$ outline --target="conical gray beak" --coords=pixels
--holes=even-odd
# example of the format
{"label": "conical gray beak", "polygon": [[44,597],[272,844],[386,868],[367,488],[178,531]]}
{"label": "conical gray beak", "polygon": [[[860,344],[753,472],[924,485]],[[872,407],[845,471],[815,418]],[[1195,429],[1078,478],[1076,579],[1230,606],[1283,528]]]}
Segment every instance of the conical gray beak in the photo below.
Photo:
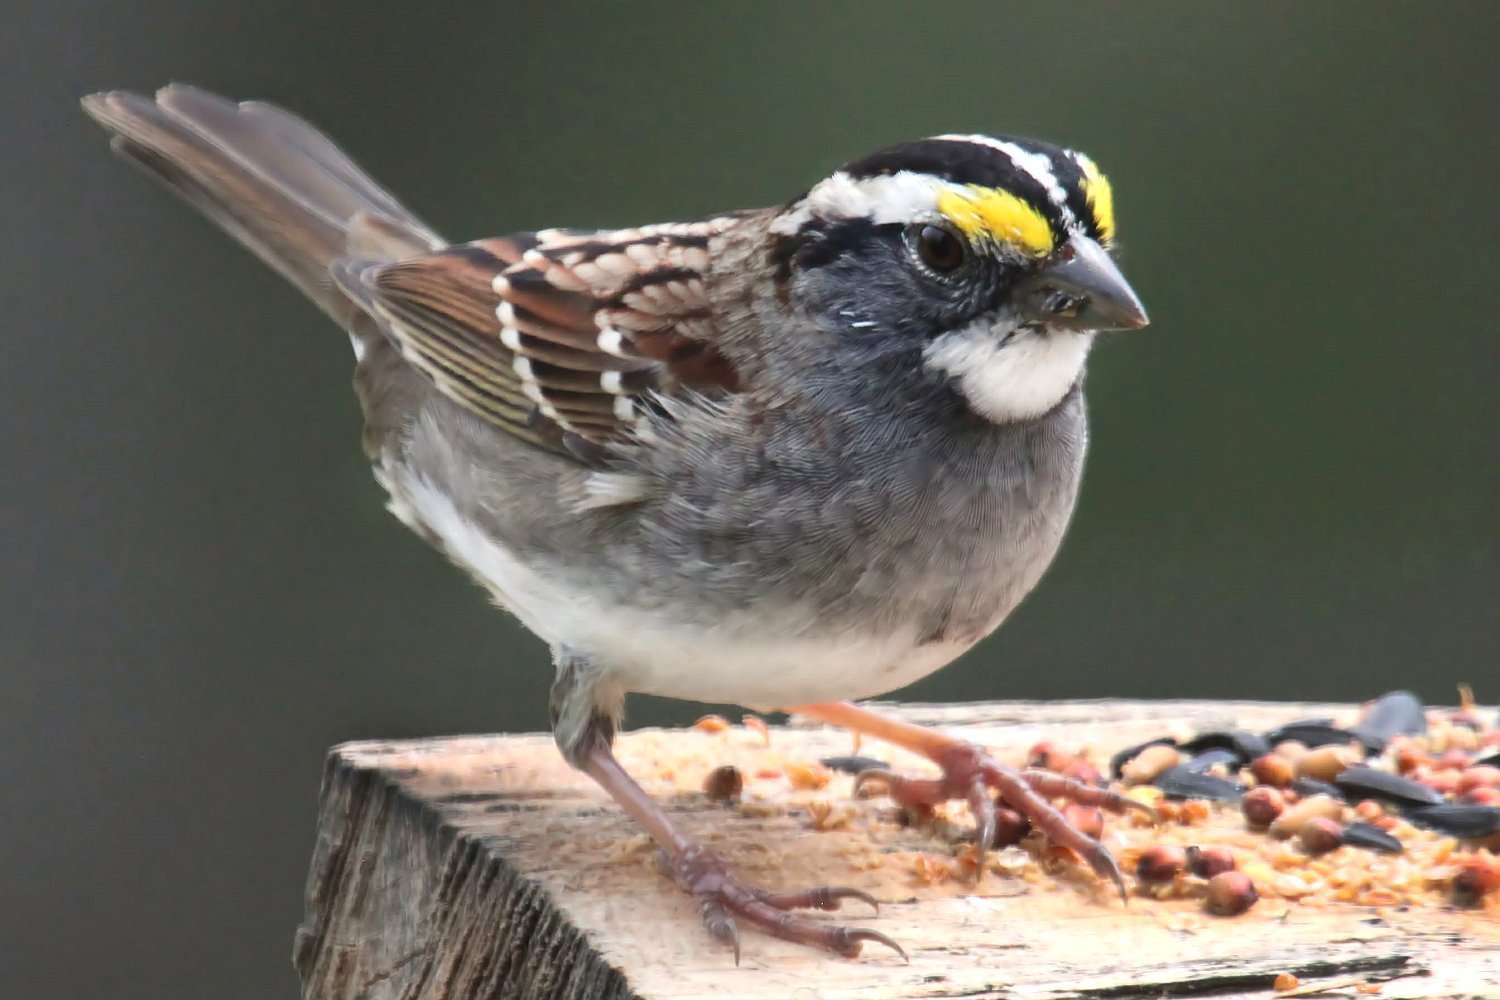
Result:
{"label": "conical gray beak", "polygon": [[1021,281],[1016,289],[1017,308],[1025,319],[1048,327],[1085,331],[1135,330],[1147,326],[1149,321],[1141,302],[1106,251],[1095,240],[1076,234],[1065,244],[1060,257]]}

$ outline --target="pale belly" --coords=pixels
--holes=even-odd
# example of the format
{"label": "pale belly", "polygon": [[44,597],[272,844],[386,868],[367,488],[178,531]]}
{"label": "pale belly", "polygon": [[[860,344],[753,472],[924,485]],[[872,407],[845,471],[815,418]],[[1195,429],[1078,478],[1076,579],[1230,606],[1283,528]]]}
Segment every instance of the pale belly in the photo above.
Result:
{"label": "pale belly", "polygon": [[[972,643],[933,642],[918,645],[913,634],[841,640],[797,636],[777,639],[726,628],[709,631],[630,621],[627,614],[592,636],[615,664],[620,662],[619,680],[630,691],[708,702],[730,702],[765,711],[818,702],[870,698],[904,687],[936,671],[966,651]],[[761,623],[761,632],[774,631]]]}
{"label": "pale belly", "polygon": [[609,681],[623,690],[689,700],[736,703],[764,711],[824,701],[874,697],[911,684],[946,665],[973,645],[974,640],[921,642],[914,629],[883,635],[823,635],[805,622],[793,630],[794,615],[753,607],[725,616],[710,627],[685,625],[658,611],[625,606],[597,593],[561,587],[545,573],[528,565],[463,517],[443,493],[420,481],[385,483],[391,495],[391,511],[410,525],[424,527],[439,538],[450,557],[467,568],[510,611],[544,641],[587,655],[606,671]]}

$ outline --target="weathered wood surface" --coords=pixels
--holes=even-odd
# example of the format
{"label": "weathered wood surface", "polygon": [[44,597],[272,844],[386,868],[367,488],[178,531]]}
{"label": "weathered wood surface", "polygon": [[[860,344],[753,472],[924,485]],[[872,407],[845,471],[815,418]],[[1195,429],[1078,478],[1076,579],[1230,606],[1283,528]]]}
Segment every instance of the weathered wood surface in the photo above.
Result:
{"label": "weathered wood surface", "polygon": [[[909,950],[910,965],[873,945],[856,961],[826,956],[745,929],[741,966],[702,933],[694,904],[657,872],[651,845],[596,788],[561,762],[545,735],[344,744],[329,754],[317,840],[294,958],[308,999],[381,1000],[385,998],[659,1000],[720,995],[771,1000],[833,998],[1268,996],[1272,977],[1289,970],[1309,985],[1327,981],[1352,997],[1356,978],[1380,983],[1382,997],[1500,996],[1500,922],[1481,914],[1425,907],[1409,909],[1259,907],[1241,919],[1208,918],[1191,905],[1135,900],[1127,907],[1089,881],[1073,881],[1059,890],[993,877],[976,889],[953,881],[924,886],[907,868],[877,862],[881,851],[950,851],[922,830],[876,833],[878,802],[837,800],[838,784],[815,794],[849,813],[839,828],[818,833],[786,781],[751,781],[741,809],[711,804],[696,790],[709,768],[733,762],[752,775],[772,764],[850,753],[850,736],[838,730],[797,727],[772,729],[770,746],[740,726],[722,734],[647,730],[622,735],[620,758],[688,831],[725,853],[742,874],[774,889],[834,882],[866,889],[882,901],[878,918],[855,906],[838,917],[891,934]],[[1171,730],[1196,731],[1231,722],[1258,730],[1295,717],[1333,714],[1350,706],[1188,702],[1071,702],[891,706],[907,719],[936,724],[1014,757],[1042,737],[1111,751]],[[925,763],[892,748],[866,742],[865,749],[901,768],[920,769]]]}

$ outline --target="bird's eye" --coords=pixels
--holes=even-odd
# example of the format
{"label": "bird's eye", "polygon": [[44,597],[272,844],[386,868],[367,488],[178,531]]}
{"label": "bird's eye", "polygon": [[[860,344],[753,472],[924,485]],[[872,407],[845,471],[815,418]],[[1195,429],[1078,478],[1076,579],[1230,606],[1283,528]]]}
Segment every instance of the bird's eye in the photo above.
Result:
{"label": "bird's eye", "polygon": [[950,273],[956,270],[964,263],[965,251],[962,240],[948,229],[936,225],[924,224],[916,227],[913,237],[917,253],[923,264],[935,272],[942,274]]}

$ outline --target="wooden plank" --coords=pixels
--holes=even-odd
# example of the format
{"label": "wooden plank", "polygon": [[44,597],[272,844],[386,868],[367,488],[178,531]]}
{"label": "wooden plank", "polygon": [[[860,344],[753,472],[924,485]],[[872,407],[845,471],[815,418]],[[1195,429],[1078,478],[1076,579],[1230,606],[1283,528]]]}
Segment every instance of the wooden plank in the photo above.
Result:
{"label": "wooden plank", "polygon": [[[902,828],[885,801],[853,801],[844,775],[821,789],[793,788],[782,767],[852,750],[847,732],[797,726],[772,728],[769,741],[738,725],[723,733],[645,730],[624,734],[616,744],[622,761],[687,829],[732,859],[740,873],[772,889],[836,882],[870,891],[883,903],[879,916],[838,915],[892,935],[909,950],[910,965],[874,946],[851,962],[745,931],[741,966],[702,933],[694,904],[657,872],[653,847],[594,786],[563,764],[545,735],[353,743],[333,749],[328,760],[305,914],[294,953],[306,997],[327,1000],[522,998],[671,1000],[720,994],[751,998],[875,998],[1265,996],[1276,973],[1293,972],[1306,984],[1339,983],[1350,997],[1356,981],[1379,983],[1384,998],[1500,995],[1500,904],[1478,913],[1429,904],[1409,907],[1309,906],[1270,897],[1239,918],[1211,918],[1192,899],[1120,901],[1091,878],[1064,865],[1056,877],[989,877],[978,888],[959,880],[924,881],[922,857],[942,868],[956,851],[932,830]],[[1041,738],[1092,750],[1100,760],[1121,747],[1169,732],[1185,734],[1231,724],[1258,730],[1298,717],[1349,713],[1351,705],[1178,702],[1019,703],[885,706],[905,718],[942,726],[1014,760]],[[745,799],[737,806],[710,804],[698,789],[711,767],[735,763],[747,776]],[[1180,835],[1204,839],[1243,826],[1231,809]],[[867,742],[862,750],[911,771],[926,764],[893,748]],[[1110,828],[1118,846],[1163,832]]]}

